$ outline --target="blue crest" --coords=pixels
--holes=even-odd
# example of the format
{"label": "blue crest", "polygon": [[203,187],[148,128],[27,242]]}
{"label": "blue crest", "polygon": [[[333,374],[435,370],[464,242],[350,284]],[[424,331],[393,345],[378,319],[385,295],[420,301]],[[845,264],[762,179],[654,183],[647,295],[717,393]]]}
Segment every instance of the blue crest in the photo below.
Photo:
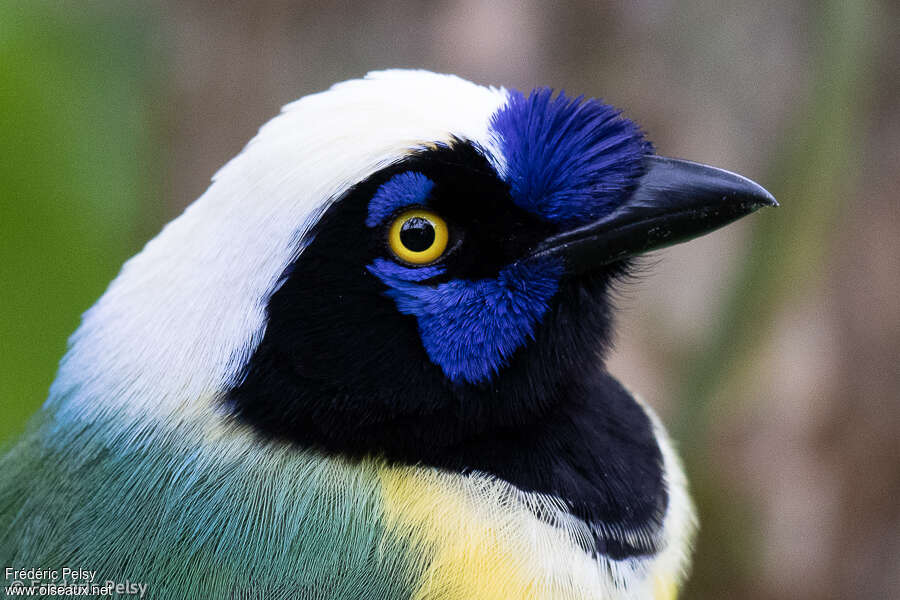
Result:
{"label": "blue crest", "polygon": [[554,98],[552,89],[542,88],[534,91],[527,97],[516,91],[510,92],[508,103],[492,117],[491,127],[498,139],[507,166],[506,177],[514,202],[522,208],[562,226],[576,226],[601,217],[615,208],[643,171],[643,155],[652,152],[652,147],[635,123],[621,116],[618,110],[597,100],[569,99],[562,92]]}
{"label": "blue crest", "polygon": [[367,227],[374,227],[398,210],[406,206],[424,204],[434,185],[430,179],[421,173],[409,171],[396,175],[380,186],[370,201],[366,223]]}

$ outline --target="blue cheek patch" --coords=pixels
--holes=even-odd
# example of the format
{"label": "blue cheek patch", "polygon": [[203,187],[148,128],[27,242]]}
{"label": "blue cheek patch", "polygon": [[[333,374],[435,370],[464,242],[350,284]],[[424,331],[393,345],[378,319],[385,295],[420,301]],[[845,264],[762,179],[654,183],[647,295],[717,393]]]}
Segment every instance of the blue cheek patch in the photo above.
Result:
{"label": "blue cheek patch", "polygon": [[371,228],[376,226],[398,210],[406,206],[424,204],[434,186],[434,182],[421,173],[409,171],[396,175],[379,187],[369,203],[366,225]]}
{"label": "blue cheek patch", "polygon": [[373,264],[367,267],[370,272],[386,283],[389,281],[402,282],[415,282],[424,281],[443,274],[446,270],[440,266],[412,267],[407,267],[396,263],[390,260],[382,258],[378,258],[374,260]]}
{"label": "blue cheek patch", "polygon": [[435,285],[417,283],[427,277],[410,274],[438,268],[409,269],[379,258],[367,268],[387,286],[386,294],[393,299],[401,313],[416,316],[423,345],[431,361],[438,365],[451,381],[474,383],[485,381],[506,364],[513,353],[533,336],[535,328],[542,320],[556,291],[563,272],[563,264],[555,259],[516,263],[503,269],[496,278],[475,281],[455,280]]}
{"label": "blue cheek patch", "polygon": [[520,92],[510,91],[508,103],[492,116],[490,126],[499,143],[506,165],[506,177],[514,202],[523,209],[561,226],[576,226],[599,218],[616,208],[634,183],[643,173],[643,156],[654,151],[636,124],[622,117],[616,109],[597,100],[569,99],[562,93],[554,97],[551,89],[536,89],[527,98]]}

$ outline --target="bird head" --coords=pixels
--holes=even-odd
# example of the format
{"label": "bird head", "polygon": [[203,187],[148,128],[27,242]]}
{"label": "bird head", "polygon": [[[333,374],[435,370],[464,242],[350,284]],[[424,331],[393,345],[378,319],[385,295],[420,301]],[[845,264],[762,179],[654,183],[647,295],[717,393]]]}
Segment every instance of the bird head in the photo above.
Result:
{"label": "bird head", "polygon": [[[248,424],[268,435],[353,454],[423,457],[483,433],[543,419],[589,373],[602,369],[612,330],[611,285],[626,273],[633,256],[703,234],[775,201],[760,186],[732,173],[690,162],[658,157],[640,129],[608,104],[540,89],[527,94],[478,86],[455,77],[416,71],[387,71],[343,84],[291,104],[215,177],[211,189],[128,264],[76,333],[53,394],[60,399],[82,389],[74,408],[162,416],[215,412]],[[92,385],[121,391],[113,394],[85,394]]]}

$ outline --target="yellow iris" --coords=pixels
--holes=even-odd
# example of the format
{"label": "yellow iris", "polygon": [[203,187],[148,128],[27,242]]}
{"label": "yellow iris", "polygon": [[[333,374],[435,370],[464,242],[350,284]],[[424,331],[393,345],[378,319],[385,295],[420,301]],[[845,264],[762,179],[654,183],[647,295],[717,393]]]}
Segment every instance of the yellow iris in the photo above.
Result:
{"label": "yellow iris", "polygon": [[419,208],[406,211],[397,217],[390,226],[388,237],[389,245],[394,254],[401,260],[407,263],[418,265],[432,263],[442,256],[448,245],[449,235],[447,224],[441,217],[432,212]]}

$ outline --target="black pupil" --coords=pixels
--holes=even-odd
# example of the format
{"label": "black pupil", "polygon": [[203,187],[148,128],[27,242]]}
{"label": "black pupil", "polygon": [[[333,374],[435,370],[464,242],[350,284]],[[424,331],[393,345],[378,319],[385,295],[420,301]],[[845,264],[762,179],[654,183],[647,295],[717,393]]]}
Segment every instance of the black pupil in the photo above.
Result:
{"label": "black pupil", "polygon": [[404,222],[400,231],[400,242],[409,250],[415,252],[422,252],[429,249],[433,245],[435,238],[435,231],[432,223],[428,220],[421,217],[412,217]]}

